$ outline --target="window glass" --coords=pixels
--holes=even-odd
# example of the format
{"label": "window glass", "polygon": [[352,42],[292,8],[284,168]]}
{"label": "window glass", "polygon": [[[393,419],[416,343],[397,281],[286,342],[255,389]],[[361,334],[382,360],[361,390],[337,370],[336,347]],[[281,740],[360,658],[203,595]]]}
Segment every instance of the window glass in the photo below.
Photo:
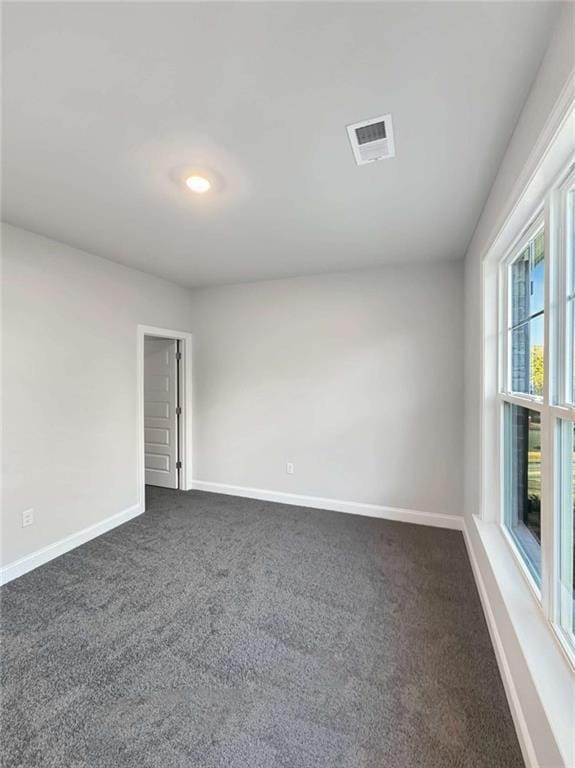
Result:
{"label": "window glass", "polygon": [[575,516],[574,512],[575,496],[575,423],[560,421],[562,458],[561,463],[561,476],[562,480],[560,526],[560,556],[559,569],[560,573],[559,602],[560,625],[575,646],[575,549],[574,545],[575,533]]}
{"label": "window glass", "polygon": [[530,267],[530,315],[544,310],[544,286],[545,272],[544,249],[544,232],[542,229],[535,237],[533,241],[532,257]]}
{"label": "window glass", "polygon": [[570,360],[571,368],[571,390],[570,401],[571,403],[575,402],[575,300],[572,298],[568,299],[567,313],[570,320],[570,331],[569,335],[570,341],[570,351],[568,354],[568,360]]}
{"label": "window glass", "polygon": [[516,260],[511,264],[511,307],[512,327],[526,320],[530,314],[530,258],[531,246],[529,243]]}
{"label": "window glass", "polygon": [[575,403],[575,191],[571,191],[568,196],[567,214],[568,238],[569,257],[571,274],[570,285],[568,288],[568,316],[570,319],[570,332],[568,336],[570,340],[570,346],[569,359],[571,367],[571,386],[570,401]]}
{"label": "window glass", "polygon": [[544,384],[544,318],[541,314],[512,330],[511,373],[511,382],[513,391],[542,397]]}
{"label": "window glass", "polygon": [[569,237],[570,256],[571,264],[571,286],[570,295],[575,294],[575,190],[573,190],[569,193],[568,200]]}
{"label": "window glass", "polygon": [[513,262],[510,267],[510,291],[511,313],[510,346],[510,386],[512,391],[542,397],[544,384],[544,299],[545,278],[544,233],[541,229]]}
{"label": "window glass", "polygon": [[505,524],[516,544],[535,581],[540,584],[541,564],[541,420],[539,412],[512,404],[505,403]]}

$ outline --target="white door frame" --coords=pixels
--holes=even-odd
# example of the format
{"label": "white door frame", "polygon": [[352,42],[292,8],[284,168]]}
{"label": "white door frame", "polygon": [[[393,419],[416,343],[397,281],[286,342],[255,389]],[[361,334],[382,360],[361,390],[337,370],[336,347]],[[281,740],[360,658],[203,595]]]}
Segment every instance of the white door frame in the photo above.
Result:
{"label": "white door frame", "polygon": [[139,503],[145,510],[145,459],[144,414],[144,340],[146,336],[174,339],[181,342],[180,347],[181,354],[180,375],[180,405],[182,410],[179,424],[180,456],[181,465],[180,476],[180,484],[181,490],[191,490],[192,484],[192,333],[143,325],[137,325],[137,406],[138,483]]}

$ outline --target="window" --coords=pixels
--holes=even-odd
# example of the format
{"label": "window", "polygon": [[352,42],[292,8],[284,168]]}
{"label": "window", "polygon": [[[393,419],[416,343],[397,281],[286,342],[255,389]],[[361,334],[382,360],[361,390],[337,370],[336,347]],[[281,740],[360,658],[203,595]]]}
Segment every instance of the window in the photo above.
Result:
{"label": "window", "polygon": [[505,501],[504,520],[530,571],[537,584],[540,585],[541,569],[541,413],[517,405],[505,404],[505,481]]}
{"label": "window", "polygon": [[545,278],[544,231],[542,227],[527,243],[509,267],[510,303],[510,347],[511,351],[510,386],[511,391],[542,397],[544,382],[544,292]]}
{"label": "window", "polygon": [[506,295],[505,309],[506,325],[505,340],[506,360],[501,397],[503,402],[503,488],[504,492],[503,523],[513,542],[537,589],[541,588],[542,468],[542,407],[545,391],[545,278],[546,274],[545,235],[542,214],[529,229],[504,264],[502,284]]}
{"label": "window", "polygon": [[501,524],[544,611],[575,662],[575,276],[575,171],[548,193],[540,210],[501,263],[499,278],[501,308],[499,394],[501,433],[500,466],[502,495]]}

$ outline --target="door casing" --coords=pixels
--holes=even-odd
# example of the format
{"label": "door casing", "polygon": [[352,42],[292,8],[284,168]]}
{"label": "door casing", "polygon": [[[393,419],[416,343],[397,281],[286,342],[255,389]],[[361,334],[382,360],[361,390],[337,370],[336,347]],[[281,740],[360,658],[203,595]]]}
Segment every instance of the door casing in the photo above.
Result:
{"label": "door casing", "polygon": [[144,325],[137,325],[137,425],[138,459],[137,475],[138,489],[138,503],[145,509],[144,414],[144,340],[146,336],[175,339],[180,342],[181,359],[179,369],[180,405],[182,410],[180,418],[180,490],[191,490],[193,477],[192,470],[192,333],[177,330]]}

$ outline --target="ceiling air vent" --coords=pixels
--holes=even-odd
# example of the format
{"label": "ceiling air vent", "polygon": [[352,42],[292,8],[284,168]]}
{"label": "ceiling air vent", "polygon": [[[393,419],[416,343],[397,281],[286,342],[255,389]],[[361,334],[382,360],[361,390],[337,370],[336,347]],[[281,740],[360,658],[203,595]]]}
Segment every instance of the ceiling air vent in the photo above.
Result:
{"label": "ceiling air vent", "polygon": [[395,150],[391,115],[390,114],[346,126],[355,158],[358,165],[364,164],[393,157],[395,156]]}

